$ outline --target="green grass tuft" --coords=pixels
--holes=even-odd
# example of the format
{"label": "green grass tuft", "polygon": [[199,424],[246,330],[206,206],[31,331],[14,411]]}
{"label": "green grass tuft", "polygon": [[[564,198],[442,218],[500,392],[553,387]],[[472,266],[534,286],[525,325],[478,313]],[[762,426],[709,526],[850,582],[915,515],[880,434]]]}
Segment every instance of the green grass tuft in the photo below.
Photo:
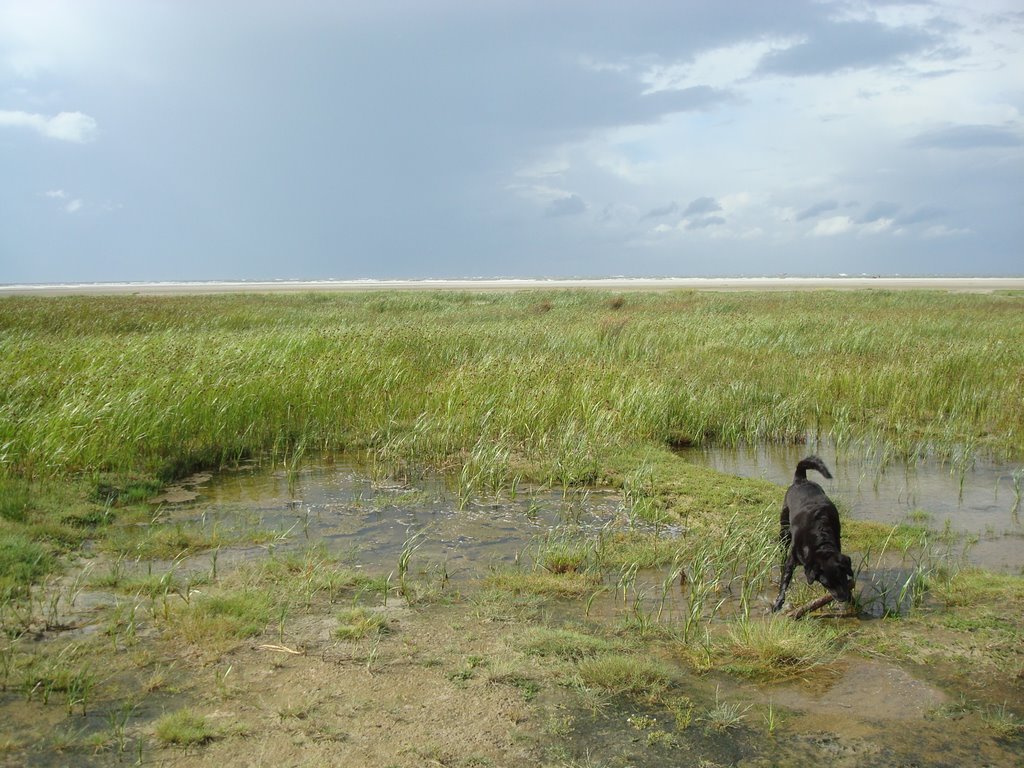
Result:
{"label": "green grass tuft", "polygon": [[585,658],[616,650],[616,644],[603,638],[567,629],[540,627],[532,627],[527,629],[518,636],[515,644],[524,653],[531,656],[548,657],[572,661],[579,661]]}
{"label": "green grass tuft", "polygon": [[155,724],[155,735],[161,744],[185,747],[199,746],[207,743],[217,738],[219,734],[209,723],[205,717],[196,713],[190,709],[183,709],[164,715]]}
{"label": "green grass tuft", "polygon": [[541,570],[524,570],[516,568],[507,568],[492,572],[486,579],[487,586],[510,592],[517,595],[526,594],[566,597],[580,597],[593,591],[600,582],[600,578],[596,573],[576,572],[557,573]]}
{"label": "green grass tuft", "polygon": [[646,657],[612,653],[585,658],[578,665],[578,674],[584,685],[603,689],[615,694],[623,694],[641,698],[655,699],[667,690],[675,678],[675,673],[663,663]]}
{"label": "green grass tuft", "polygon": [[725,668],[740,676],[761,680],[778,680],[800,675],[827,664],[836,658],[841,648],[838,633],[827,625],[812,621],[796,621],[783,616],[775,616],[768,619],[742,619],[732,627],[721,651],[726,658]]}
{"label": "green grass tuft", "polygon": [[0,526],[0,596],[26,596],[31,585],[39,581],[54,569],[56,564],[54,559],[46,547],[22,534],[11,532]]}
{"label": "green grass tuft", "polygon": [[337,616],[339,625],[333,634],[340,639],[349,640],[356,640],[371,636],[377,636],[388,634],[391,630],[388,620],[383,614],[361,607],[357,607],[340,612]]}

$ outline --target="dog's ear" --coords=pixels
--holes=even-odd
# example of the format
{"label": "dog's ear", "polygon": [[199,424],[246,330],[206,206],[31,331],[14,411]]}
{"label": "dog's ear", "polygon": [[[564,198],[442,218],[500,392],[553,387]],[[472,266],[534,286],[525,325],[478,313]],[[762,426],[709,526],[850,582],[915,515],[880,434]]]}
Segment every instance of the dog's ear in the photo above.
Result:
{"label": "dog's ear", "polygon": [[808,584],[813,584],[819,577],[821,572],[816,563],[805,565],[804,569],[806,578]]}
{"label": "dog's ear", "polygon": [[840,564],[844,572],[851,578],[853,578],[852,562],[850,557],[842,554],[839,556]]}

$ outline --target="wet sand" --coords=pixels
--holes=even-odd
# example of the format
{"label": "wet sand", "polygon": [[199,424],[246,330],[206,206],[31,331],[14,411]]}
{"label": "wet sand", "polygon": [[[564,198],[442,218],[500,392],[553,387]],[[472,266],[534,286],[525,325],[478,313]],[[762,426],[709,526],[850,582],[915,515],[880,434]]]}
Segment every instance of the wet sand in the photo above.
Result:
{"label": "wet sand", "polygon": [[341,292],[453,290],[458,291],[498,291],[552,289],[597,289],[619,291],[707,290],[728,291],[860,290],[869,289],[900,290],[930,290],[979,293],[1008,290],[1024,290],[1024,277],[744,277],[740,278],[611,278],[589,279],[484,279],[261,281],[152,282],[0,285],[0,295],[31,295],[48,296],[71,295],[184,295],[230,293]]}

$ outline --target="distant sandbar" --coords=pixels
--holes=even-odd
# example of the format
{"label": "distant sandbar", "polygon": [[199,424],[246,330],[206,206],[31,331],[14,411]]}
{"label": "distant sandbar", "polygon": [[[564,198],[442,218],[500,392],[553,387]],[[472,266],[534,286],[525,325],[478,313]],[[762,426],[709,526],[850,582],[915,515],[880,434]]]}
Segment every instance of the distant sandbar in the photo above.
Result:
{"label": "distant sandbar", "polygon": [[498,291],[552,289],[598,289],[616,291],[706,290],[731,291],[861,290],[866,289],[902,290],[931,290],[980,293],[1007,290],[1024,290],[1024,277],[744,277],[740,278],[611,278],[589,279],[517,279],[511,278],[479,279],[265,281],[153,282],[0,285],[0,295],[26,295],[49,296],[74,295],[182,295],[234,293],[413,291]]}

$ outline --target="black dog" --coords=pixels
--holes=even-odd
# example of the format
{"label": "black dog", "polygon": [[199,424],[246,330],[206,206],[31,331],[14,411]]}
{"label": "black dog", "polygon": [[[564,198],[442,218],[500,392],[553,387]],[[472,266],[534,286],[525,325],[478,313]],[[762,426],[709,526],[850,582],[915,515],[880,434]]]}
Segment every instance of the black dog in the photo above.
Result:
{"label": "black dog", "polygon": [[819,485],[806,479],[806,471],[813,468],[827,478],[833,477],[826,466],[818,457],[810,456],[797,463],[793,482],[786,492],[780,520],[781,525],[780,538],[789,550],[783,569],[779,595],[771,610],[777,611],[782,607],[796,564],[803,565],[808,584],[818,581],[840,602],[850,603],[854,581],[851,559],[841,553],[840,538],[840,523],[837,509]]}

